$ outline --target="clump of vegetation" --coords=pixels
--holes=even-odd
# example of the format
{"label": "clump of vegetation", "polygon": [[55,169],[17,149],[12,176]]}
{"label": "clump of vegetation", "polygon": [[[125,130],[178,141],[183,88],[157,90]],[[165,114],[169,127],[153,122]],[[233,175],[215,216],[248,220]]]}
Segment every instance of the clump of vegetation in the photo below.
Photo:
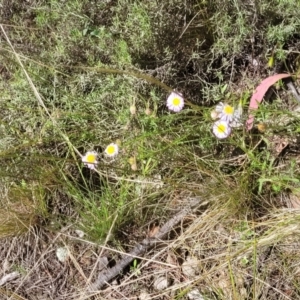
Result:
{"label": "clump of vegetation", "polygon": [[[264,103],[256,110],[254,127],[250,132],[245,126],[249,98],[262,79],[276,72],[299,74],[299,6],[295,0],[286,0],[246,2],[238,0],[185,2],[177,0],[132,2],[127,0],[115,1],[31,1],[4,0],[1,8],[0,119],[0,154],[1,160],[0,193],[0,238],[9,246],[11,240],[21,242],[2,249],[1,258],[5,262],[4,275],[17,270],[22,279],[5,283],[7,292],[0,291],[7,298],[12,293],[29,298],[40,290],[49,298],[87,299],[87,286],[96,280],[101,257],[105,257],[109,267],[146,236],[152,237],[175,212],[190,205],[192,199],[199,201],[199,208],[169,234],[169,243],[146,254],[147,258],[138,257],[118,278],[120,285],[108,288],[93,296],[116,299],[121,297],[139,297],[142,289],[152,299],[188,299],[191,290],[209,299],[296,299],[299,295],[297,259],[299,220],[299,174],[297,156],[299,152],[299,105],[283,80],[269,90]],[[68,247],[69,266],[58,263],[54,253],[57,246]],[[76,275],[66,278],[62,285],[55,275],[51,284],[60,288],[49,291],[49,273]],[[35,244],[36,250],[25,259],[20,248]],[[166,285],[161,290],[155,282],[167,273]],[[187,261],[196,266],[195,271],[187,270]],[[41,261],[54,268],[47,271]],[[34,287],[27,293],[29,281]]]}

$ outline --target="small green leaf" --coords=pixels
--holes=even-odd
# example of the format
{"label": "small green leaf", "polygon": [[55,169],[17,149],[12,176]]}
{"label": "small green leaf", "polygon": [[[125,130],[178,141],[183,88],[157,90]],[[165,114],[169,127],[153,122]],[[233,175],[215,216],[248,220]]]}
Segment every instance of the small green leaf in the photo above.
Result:
{"label": "small green leaf", "polygon": [[228,86],[228,84],[225,84],[221,89],[221,93],[224,94]]}

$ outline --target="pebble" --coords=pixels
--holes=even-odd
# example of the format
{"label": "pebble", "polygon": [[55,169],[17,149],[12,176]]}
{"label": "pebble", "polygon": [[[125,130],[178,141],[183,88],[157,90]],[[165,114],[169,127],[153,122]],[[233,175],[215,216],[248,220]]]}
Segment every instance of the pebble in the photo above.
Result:
{"label": "pebble", "polygon": [[166,289],[170,284],[170,282],[168,278],[164,276],[161,276],[159,277],[155,280],[154,285],[153,285],[156,290],[160,291]]}
{"label": "pebble", "polygon": [[205,300],[203,296],[201,294],[198,289],[194,289],[190,291],[187,295],[189,300]]}
{"label": "pebble", "polygon": [[67,247],[59,247],[61,248],[57,248],[56,253],[56,255],[59,261],[61,262],[65,262],[69,256],[69,249],[68,251]]}
{"label": "pebble", "polygon": [[195,258],[188,256],[186,260],[182,265],[182,271],[185,276],[189,278],[192,278],[196,276],[198,272],[199,269],[198,266],[199,261]]}

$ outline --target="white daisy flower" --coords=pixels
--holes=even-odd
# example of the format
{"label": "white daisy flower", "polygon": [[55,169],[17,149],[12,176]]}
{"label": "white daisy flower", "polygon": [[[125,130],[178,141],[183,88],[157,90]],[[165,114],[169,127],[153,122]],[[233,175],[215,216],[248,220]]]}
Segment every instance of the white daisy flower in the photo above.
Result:
{"label": "white daisy flower", "polygon": [[118,150],[118,145],[114,143],[112,143],[108,145],[105,150],[105,154],[110,157],[114,157],[118,154],[119,148]]}
{"label": "white daisy flower", "polygon": [[87,166],[89,168],[94,170],[96,167],[98,163],[97,156],[97,152],[93,151],[89,151],[82,157],[82,161],[86,167]]}
{"label": "white daisy flower", "polygon": [[179,112],[184,106],[184,101],[183,96],[177,93],[173,92],[168,96],[167,100],[167,104],[166,104],[169,110],[176,112]]}
{"label": "white daisy flower", "polygon": [[231,127],[230,127],[229,123],[223,120],[219,120],[215,122],[213,126],[213,132],[214,134],[217,138],[222,139],[226,138],[230,135],[231,131]]}
{"label": "white daisy flower", "polygon": [[225,121],[230,122],[233,120],[234,111],[235,111],[234,107],[231,106],[227,104],[221,102],[216,106],[215,110],[219,115],[219,117],[220,119]]}

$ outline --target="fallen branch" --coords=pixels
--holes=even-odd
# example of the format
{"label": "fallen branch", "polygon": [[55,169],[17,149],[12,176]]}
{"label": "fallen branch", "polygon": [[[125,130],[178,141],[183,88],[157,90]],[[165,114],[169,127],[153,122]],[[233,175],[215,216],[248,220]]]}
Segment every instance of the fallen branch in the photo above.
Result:
{"label": "fallen branch", "polygon": [[[157,243],[166,238],[166,237],[171,230],[190,213],[195,211],[199,207],[199,200],[198,198],[197,203],[193,203],[191,206],[180,211],[161,227],[159,231],[152,237],[144,239],[140,244],[136,245],[132,251],[128,253],[124,254],[120,261],[112,268],[104,271],[99,274],[97,280],[90,286],[89,291],[93,292],[100,289],[111,280],[115,277],[122,272],[122,270],[132,262],[136,257],[140,257],[144,255],[148,251],[156,245]],[[203,206],[204,203],[201,203],[200,206]]]}

